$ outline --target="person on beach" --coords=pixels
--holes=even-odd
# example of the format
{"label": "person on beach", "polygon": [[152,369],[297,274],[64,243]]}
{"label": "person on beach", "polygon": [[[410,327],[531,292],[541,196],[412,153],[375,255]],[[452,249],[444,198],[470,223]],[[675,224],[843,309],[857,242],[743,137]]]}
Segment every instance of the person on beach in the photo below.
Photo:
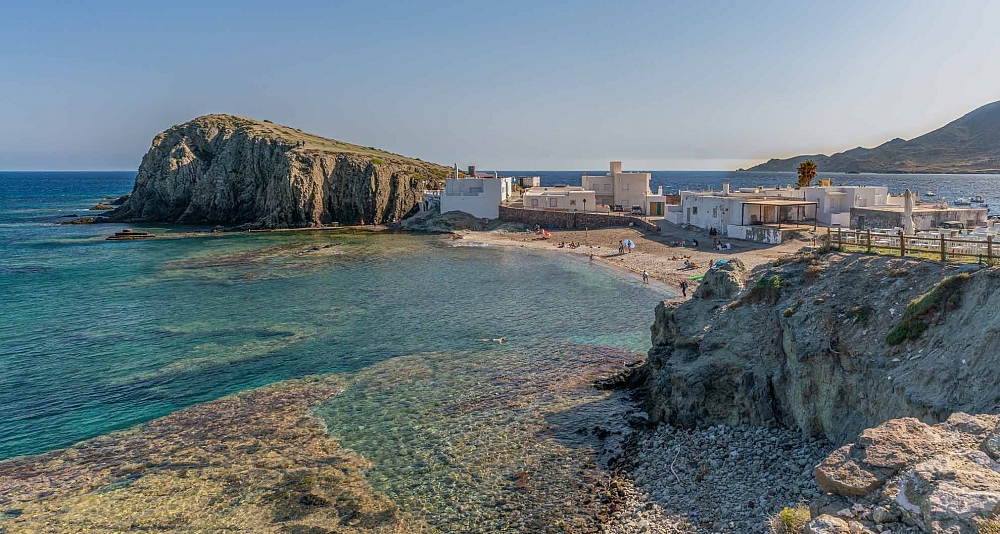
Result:
{"label": "person on beach", "polygon": [[624,254],[624,245],[623,240],[620,240],[619,243],[619,254]]}
{"label": "person on beach", "polygon": [[594,255],[592,252],[589,256],[589,261],[592,263],[594,260]]}
{"label": "person on beach", "polygon": [[712,229],[711,227],[709,234],[712,238],[713,245],[713,249],[715,249],[718,245],[718,234],[717,230],[713,227]]}
{"label": "person on beach", "polygon": [[688,288],[688,283],[685,281],[681,281],[679,285],[682,292],[682,297],[686,299],[686,292]]}
{"label": "person on beach", "polygon": [[699,244],[699,243],[697,239],[693,239],[692,242],[692,247],[697,248]]}
{"label": "person on beach", "polygon": [[647,271],[643,269],[642,274],[643,282],[644,284],[648,284],[649,275]]}

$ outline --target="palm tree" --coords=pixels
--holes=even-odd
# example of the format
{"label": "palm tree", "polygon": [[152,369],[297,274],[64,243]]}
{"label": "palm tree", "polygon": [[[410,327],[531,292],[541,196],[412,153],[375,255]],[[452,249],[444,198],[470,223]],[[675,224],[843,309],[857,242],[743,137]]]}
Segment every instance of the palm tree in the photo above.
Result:
{"label": "palm tree", "polygon": [[800,187],[808,187],[816,176],[818,167],[811,159],[807,159],[798,166],[798,176],[797,185]]}

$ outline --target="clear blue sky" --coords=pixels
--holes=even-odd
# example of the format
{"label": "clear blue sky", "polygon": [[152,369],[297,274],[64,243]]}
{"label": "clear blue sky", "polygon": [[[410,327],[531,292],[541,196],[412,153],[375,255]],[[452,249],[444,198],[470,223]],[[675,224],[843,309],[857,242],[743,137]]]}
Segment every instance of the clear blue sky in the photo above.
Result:
{"label": "clear blue sky", "polygon": [[772,157],[871,146],[894,137],[911,138],[1000,97],[1000,1],[701,1],[543,2],[363,1],[69,2],[6,0],[0,3],[0,169],[136,169],[156,132],[199,115],[220,112],[271,120],[330,137],[444,163],[513,170],[600,169],[611,159],[622,159],[630,169],[729,169]]}

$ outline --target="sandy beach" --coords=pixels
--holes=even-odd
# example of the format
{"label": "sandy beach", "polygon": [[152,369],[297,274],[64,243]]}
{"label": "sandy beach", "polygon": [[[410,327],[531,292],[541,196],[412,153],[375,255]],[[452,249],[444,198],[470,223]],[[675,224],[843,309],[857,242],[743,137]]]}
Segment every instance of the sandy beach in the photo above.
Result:
{"label": "sandy beach", "polygon": [[[631,272],[638,276],[645,270],[652,279],[663,283],[680,296],[679,284],[688,281],[688,297],[697,288],[698,280],[690,280],[694,276],[703,275],[716,260],[738,258],[746,265],[751,268],[797,252],[804,246],[812,244],[812,236],[803,233],[803,239],[793,239],[779,245],[765,245],[721,237],[718,242],[731,244],[730,250],[712,250],[712,239],[706,231],[670,226],[662,232],[648,232],[630,228],[610,228],[584,231],[574,230],[552,230],[550,238],[544,239],[532,232],[502,230],[484,231],[458,231],[452,239],[460,239],[464,242],[498,246],[511,246],[566,253],[588,257],[593,253],[593,260]],[[629,238],[636,246],[630,251],[619,253],[618,242]],[[685,269],[685,260],[690,261],[694,268]],[[693,246],[693,239],[698,241],[698,247]],[[683,241],[686,246],[675,244]]]}

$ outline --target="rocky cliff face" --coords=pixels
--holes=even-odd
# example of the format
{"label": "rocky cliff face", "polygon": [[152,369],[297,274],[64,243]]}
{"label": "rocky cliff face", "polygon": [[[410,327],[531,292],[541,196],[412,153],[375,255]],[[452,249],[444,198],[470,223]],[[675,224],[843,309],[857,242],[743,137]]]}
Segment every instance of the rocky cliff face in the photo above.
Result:
{"label": "rocky cliff face", "polygon": [[143,158],[132,194],[119,208],[109,214],[110,220],[217,224],[255,228],[310,227],[333,223],[383,222],[400,219],[412,209],[424,189],[434,187],[447,176],[448,168],[386,152],[327,139],[275,124],[226,115],[209,115],[175,126],[156,136],[149,151]]}
{"label": "rocky cliff face", "polygon": [[[683,426],[716,424],[786,426],[842,445],[864,429],[894,418],[910,416],[931,424],[945,421],[952,412],[995,413],[1000,407],[1000,320],[1000,270],[983,270],[941,282],[956,273],[934,263],[859,255],[806,255],[776,266],[766,266],[749,273],[738,261],[711,270],[691,301],[665,302],[658,306],[652,331],[652,347],[641,377],[651,419]],[[908,304],[915,299],[916,307],[907,312]]]}

